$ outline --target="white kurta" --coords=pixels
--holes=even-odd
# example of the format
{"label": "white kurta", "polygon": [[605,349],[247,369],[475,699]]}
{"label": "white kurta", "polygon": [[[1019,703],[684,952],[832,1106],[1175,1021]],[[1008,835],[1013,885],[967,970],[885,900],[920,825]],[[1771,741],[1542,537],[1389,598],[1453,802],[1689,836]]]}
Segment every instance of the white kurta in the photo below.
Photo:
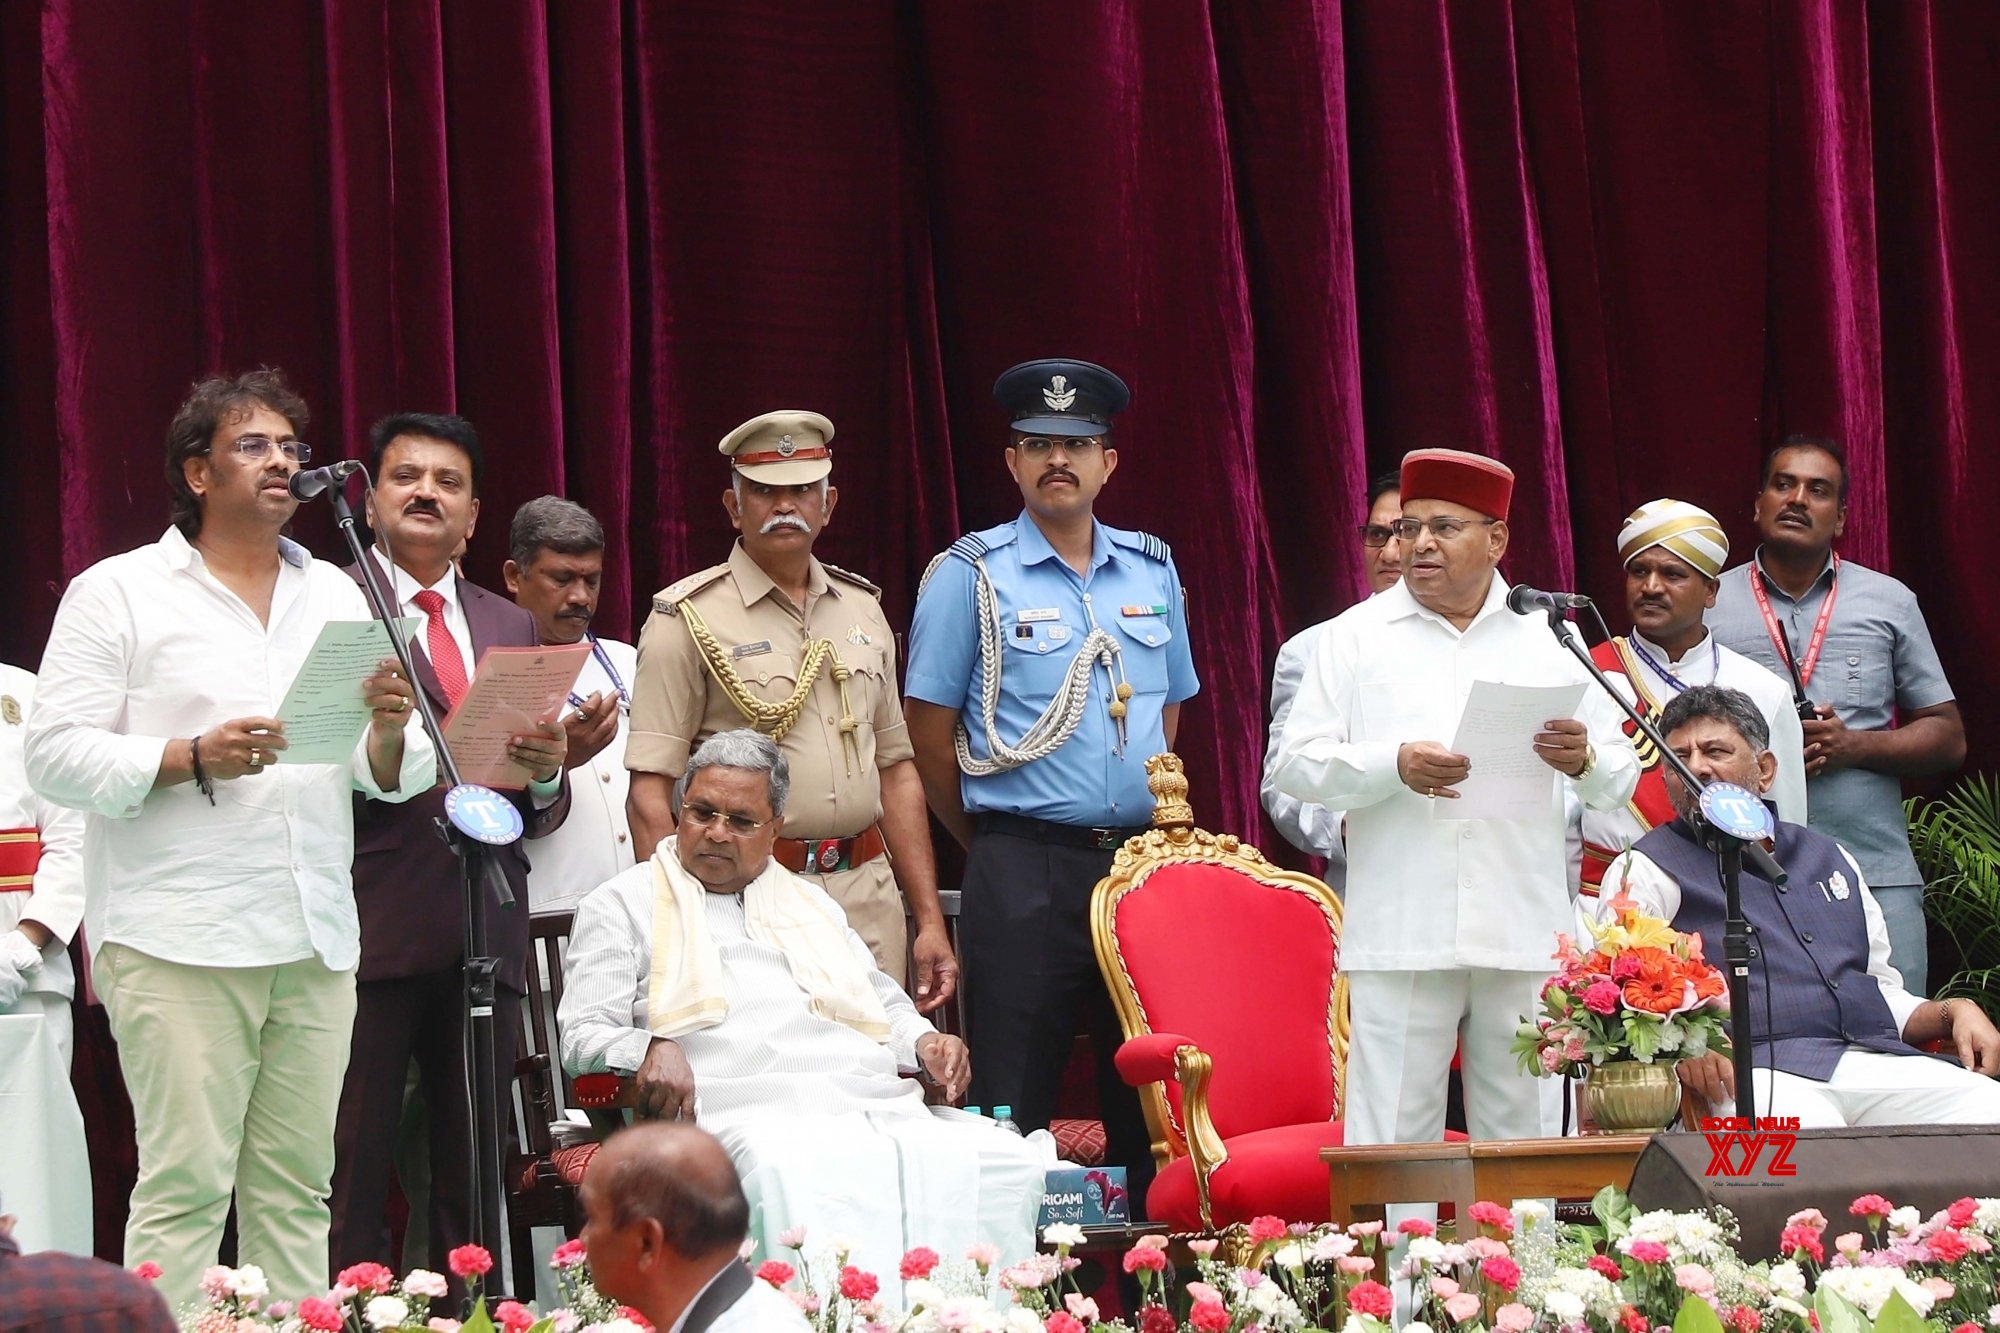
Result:
{"label": "white kurta", "polygon": [[[721,961],[727,1016],[719,1023],[677,1038],[696,1077],[697,1121],[720,1138],[737,1164],[752,1205],[752,1233],[765,1257],[781,1256],[777,1235],[792,1225],[807,1227],[807,1251],[839,1235],[855,1242],[853,1262],[879,1275],[891,1297],[900,1255],[917,1243],[951,1254],[978,1240],[992,1241],[1008,1262],[1032,1252],[1045,1171],[1055,1160],[1047,1141],[1022,1140],[964,1112],[924,1106],[921,1086],[899,1074],[916,1068],[915,1042],[933,1029],[896,984],[876,968],[866,945],[849,929],[848,944],[889,1017],[892,1036],[886,1045],[814,1014],[779,950],[749,938],[741,895],[707,894],[703,905]],[[566,989],[559,1016],[564,1064],[572,1073],[637,1070],[653,1039],[647,1025],[654,914],[653,869],[644,863],[618,875],[580,902],[565,964]],[[824,892],[800,878],[802,892]]]}
{"label": "white kurta", "polygon": [[[600,753],[570,771],[571,809],[561,825],[546,836],[526,845],[531,867],[528,882],[531,910],[538,913],[569,910],[588,892],[635,863],[626,807],[630,776],[624,762],[629,717],[621,703],[615,735]],[[617,677],[615,681],[594,653],[586,659],[572,693],[585,700],[594,693],[616,694],[621,681],[628,690],[636,674],[636,650],[630,645],[599,637],[596,642],[610,660]]]}
{"label": "white kurta", "polygon": [[[1717,685],[1742,691],[1754,701],[1770,728],[1770,749],[1778,765],[1769,796],[1781,821],[1806,824],[1807,804],[1802,725],[1794,708],[1790,687],[1773,673],[1742,655],[1715,643],[1709,634],[1677,661],[1670,660],[1665,650],[1633,633],[1629,639],[1679,679],[1681,686]],[[1609,850],[1628,848],[1648,831],[1626,805],[1607,810],[1585,808],[1582,815],[1583,837],[1592,845]],[[1646,675],[1640,683],[1651,703],[1661,707],[1681,690],[1647,666],[1635,653],[1638,669]],[[1632,680],[1616,671],[1606,673],[1628,700],[1635,699]]]}
{"label": "white kurta", "polygon": [[1277,789],[1273,763],[1303,675],[1307,672],[1312,652],[1326,621],[1289,638],[1282,646],[1274,662],[1270,721],[1259,795],[1265,810],[1281,834],[1302,851],[1324,858],[1328,864],[1323,879],[1338,893],[1344,893],[1346,863],[1341,830],[1341,812],[1300,800]]}

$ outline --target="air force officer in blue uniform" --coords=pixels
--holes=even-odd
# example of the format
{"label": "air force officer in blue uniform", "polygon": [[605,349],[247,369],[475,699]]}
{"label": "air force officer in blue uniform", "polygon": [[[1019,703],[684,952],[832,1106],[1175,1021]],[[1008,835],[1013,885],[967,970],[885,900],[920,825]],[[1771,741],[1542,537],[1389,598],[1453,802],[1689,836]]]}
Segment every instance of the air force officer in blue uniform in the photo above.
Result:
{"label": "air force officer in blue uniform", "polygon": [[970,1098],[980,1105],[1008,1104],[1024,1130],[1047,1127],[1074,1034],[1086,1024],[1099,1059],[1098,1082],[1111,1162],[1126,1165],[1136,1209],[1152,1171],[1148,1136],[1135,1093],[1117,1076],[1110,1060],[1122,1037],[1093,952],[1089,924],[1090,895],[1126,838],[1147,828],[1152,808],[1144,762],[1173,744],[1180,703],[1197,692],[1180,581],[1165,543],[1150,535],[1106,527],[1091,515],[1095,498],[1119,465],[1109,426],[1130,395],[1115,373],[1088,362],[1048,358],[1004,372],[993,391],[1013,422],[1005,459],[1026,503],[1014,522],[961,537],[935,561],[920,592],[910,637],[905,713],[929,805],[967,851],[959,945],[966,961],[968,1037],[977,1055]]}

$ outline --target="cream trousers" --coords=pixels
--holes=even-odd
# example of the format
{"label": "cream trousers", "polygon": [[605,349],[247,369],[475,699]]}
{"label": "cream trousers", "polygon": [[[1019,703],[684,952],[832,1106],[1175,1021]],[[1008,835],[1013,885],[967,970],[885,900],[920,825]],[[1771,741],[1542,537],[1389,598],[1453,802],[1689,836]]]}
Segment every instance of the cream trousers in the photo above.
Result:
{"label": "cream trousers", "polygon": [[232,1194],[237,1204],[238,1260],[262,1268],[274,1296],[293,1300],[328,1288],[328,1196],[334,1161],[334,1123],[350,1048],[355,1008],[354,973],[331,971],[316,957],[273,967],[210,967],[170,963],[118,944],[105,944],[96,955],[92,973],[106,1008],[134,1111],[140,1164],[125,1236],[125,1265],[154,1261],[165,1271],[157,1286],[174,1309],[197,1296],[202,1270],[215,1263]]}

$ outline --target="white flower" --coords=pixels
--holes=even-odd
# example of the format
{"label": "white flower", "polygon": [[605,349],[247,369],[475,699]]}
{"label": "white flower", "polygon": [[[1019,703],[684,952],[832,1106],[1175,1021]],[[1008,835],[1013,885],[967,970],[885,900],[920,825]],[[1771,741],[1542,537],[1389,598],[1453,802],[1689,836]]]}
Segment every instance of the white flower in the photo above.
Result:
{"label": "white flower", "polygon": [[1248,1293],[1249,1304],[1260,1314],[1282,1325],[1294,1322],[1299,1318],[1299,1308],[1275,1282],[1266,1282],[1251,1288]]}
{"label": "white flower", "polygon": [[1820,1276],[1820,1286],[1834,1292],[1858,1308],[1871,1320],[1877,1319],[1891,1294],[1900,1295],[1920,1317],[1927,1315],[1935,1300],[1931,1293],[1903,1275],[1902,1270],[1892,1267],[1828,1268]]}
{"label": "white flower", "polygon": [[445,1297],[448,1293],[448,1282],[442,1275],[432,1271],[414,1268],[403,1281],[402,1288],[405,1293],[432,1299]]}
{"label": "white flower", "polygon": [[1044,1228],[1043,1239],[1045,1244],[1063,1248],[1069,1248],[1082,1245],[1085,1240],[1084,1232],[1080,1226],[1074,1224],[1058,1223]]}
{"label": "white flower", "polygon": [[368,1325],[377,1329],[393,1329],[401,1326],[409,1317],[409,1308],[406,1302],[397,1297],[384,1295],[370,1299],[364,1309],[364,1318]]}
{"label": "white flower", "polygon": [[1769,1270],[1768,1277],[1775,1292],[1796,1302],[1803,1300],[1806,1290],[1806,1282],[1802,1271],[1794,1261],[1786,1260],[1773,1265]]}
{"label": "white flower", "polygon": [[1432,1327],[1421,1321],[1411,1321],[1403,1326],[1402,1333],[1433,1333]]}
{"label": "white flower", "polygon": [[1017,1306],[1007,1311],[1004,1325],[1005,1333],[1043,1333],[1043,1323],[1034,1312],[1024,1307]]}
{"label": "white flower", "polygon": [[1987,1324],[1991,1327],[2000,1328],[2000,1303],[1989,1308],[1986,1317]]}
{"label": "white flower", "polygon": [[1299,1269],[1303,1267],[1307,1256],[1304,1248],[1299,1242],[1293,1241],[1281,1245],[1274,1250],[1270,1258],[1271,1262],[1280,1267],[1288,1269]]}
{"label": "white flower", "polygon": [[1772,1308],[1784,1313],[1789,1314],[1804,1320],[1808,1315],[1807,1307],[1796,1300],[1781,1295],[1771,1297],[1771,1304]]}
{"label": "white flower", "polygon": [[246,1265],[230,1271],[228,1282],[229,1294],[245,1300],[260,1300],[269,1295],[268,1282],[261,1268],[255,1265]]}
{"label": "white flower", "polygon": [[1989,1234],[2000,1235],[2000,1198],[1980,1198],[1977,1202],[1973,1222],[1978,1229]]}
{"label": "white flower", "polygon": [[1520,1229],[1524,1232],[1550,1219],[1549,1208],[1538,1200],[1525,1199],[1517,1202],[1514,1209],[1520,1224]]}
{"label": "white flower", "polygon": [[1434,1237],[1416,1236],[1409,1241],[1407,1254],[1410,1260],[1423,1264],[1434,1264],[1443,1260],[1446,1249],[1445,1244]]}
{"label": "white flower", "polygon": [[1586,1306],[1584,1300],[1576,1294],[1561,1290],[1551,1290],[1545,1297],[1543,1304],[1546,1312],[1560,1322],[1567,1324],[1581,1321],[1585,1317]]}
{"label": "white flower", "polygon": [[1922,1222],[1920,1211],[1915,1207],[1906,1205],[1892,1210],[1887,1219],[1887,1225],[1891,1230],[1902,1233],[1908,1233],[1915,1230]]}
{"label": "white flower", "polygon": [[847,1237],[836,1235],[829,1242],[829,1250],[844,1264],[849,1255],[857,1248],[856,1242]]}
{"label": "white flower", "polygon": [[912,1279],[904,1284],[904,1299],[910,1310],[943,1305],[946,1299],[945,1293],[930,1279]]}
{"label": "white flower", "polygon": [[1332,1262],[1353,1252],[1356,1244],[1353,1238],[1339,1232],[1330,1232],[1315,1238],[1309,1251],[1311,1259],[1315,1262]]}

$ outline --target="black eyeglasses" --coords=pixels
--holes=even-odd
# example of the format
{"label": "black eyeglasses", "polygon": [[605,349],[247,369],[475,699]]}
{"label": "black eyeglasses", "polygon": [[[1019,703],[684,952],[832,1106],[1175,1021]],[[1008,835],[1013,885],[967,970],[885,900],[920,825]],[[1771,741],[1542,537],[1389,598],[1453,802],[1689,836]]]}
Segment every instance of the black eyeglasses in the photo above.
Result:
{"label": "black eyeglasses", "polygon": [[1414,542],[1427,527],[1433,536],[1440,541],[1449,541],[1460,536],[1475,524],[1491,525],[1500,521],[1496,518],[1485,518],[1469,520],[1453,517],[1436,517],[1427,522],[1411,519],[1400,519],[1390,525],[1394,536],[1406,543]]}
{"label": "black eyeglasses", "polygon": [[1019,439],[1015,446],[1027,458],[1038,461],[1045,459],[1058,447],[1063,448],[1068,455],[1074,455],[1103,447],[1104,441],[1101,436],[1063,437],[1026,436]]}
{"label": "black eyeglasses", "polygon": [[1396,534],[1391,526],[1380,524],[1363,524],[1357,526],[1356,530],[1365,547],[1377,549],[1384,547]]}
{"label": "black eyeglasses", "polygon": [[[244,457],[253,460],[261,460],[269,457],[274,447],[290,461],[301,464],[309,462],[312,455],[311,445],[294,437],[275,441],[264,435],[250,434],[238,438],[233,443],[234,450]],[[200,452],[206,454],[212,451],[205,446]]]}
{"label": "black eyeglasses", "polygon": [[728,833],[738,837],[746,837],[771,823],[772,819],[754,820],[742,815],[720,811],[702,804],[685,802],[682,811],[682,818],[701,828],[711,827],[719,818]]}

